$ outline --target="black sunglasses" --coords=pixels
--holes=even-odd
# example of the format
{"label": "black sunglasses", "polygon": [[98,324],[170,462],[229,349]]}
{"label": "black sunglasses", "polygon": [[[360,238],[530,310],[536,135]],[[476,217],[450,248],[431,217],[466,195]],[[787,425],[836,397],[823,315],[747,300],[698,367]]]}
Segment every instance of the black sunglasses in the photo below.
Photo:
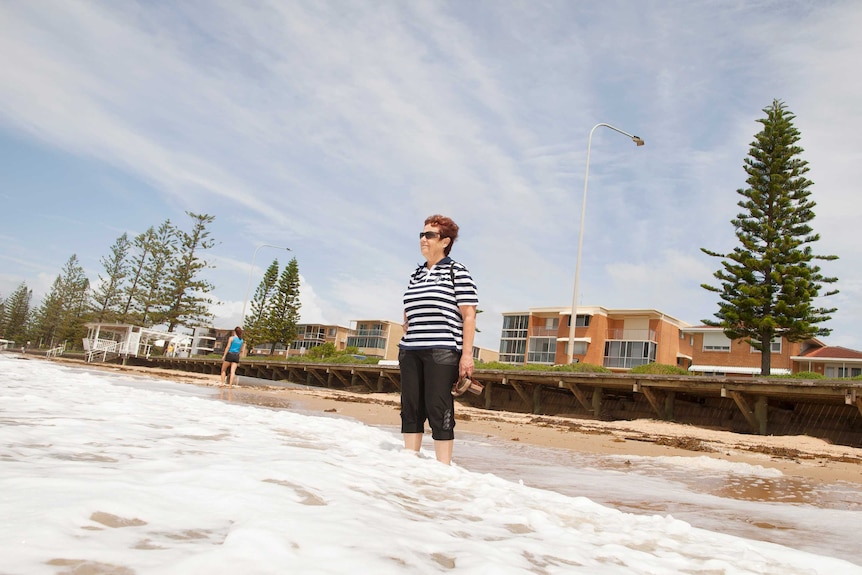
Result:
{"label": "black sunglasses", "polygon": [[422,239],[423,237],[427,239],[435,239],[441,237],[441,234],[438,232],[430,231],[426,231],[424,232],[420,232],[419,234],[419,238]]}

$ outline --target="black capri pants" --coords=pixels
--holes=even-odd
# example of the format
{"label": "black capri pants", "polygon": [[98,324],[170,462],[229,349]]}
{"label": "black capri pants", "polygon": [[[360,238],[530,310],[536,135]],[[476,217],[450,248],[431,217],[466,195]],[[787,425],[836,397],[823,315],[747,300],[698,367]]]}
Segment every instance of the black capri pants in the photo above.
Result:
{"label": "black capri pants", "polygon": [[454,440],[454,399],[451,393],[452,387],[458,378],[461,353],[454,349],[432,349],[410,350],[401,349],[399,353],[399,363],[401,378],[401,433],[424,433],[424,421],[428,421],[434,440]]}

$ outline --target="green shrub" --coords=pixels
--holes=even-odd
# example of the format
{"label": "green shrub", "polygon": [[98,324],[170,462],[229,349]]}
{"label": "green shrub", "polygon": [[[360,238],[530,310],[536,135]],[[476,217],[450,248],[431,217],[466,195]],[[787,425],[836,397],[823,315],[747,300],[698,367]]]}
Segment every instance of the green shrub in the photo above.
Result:
{"label": "green shrub", "polygon": [[599,365],[584,363],[572,363],[574,364],[560,365],[556,365],[546,369],[547,371],[562,372],[585,373],[612,373],[612,370]]}
{"label": "green shrub", "polygon": [[791,374],[777,375],[771,375],[767,377],[773,378],[794,379],[825,379],[825,376],[821,374],[815,372],[805,371]]}
{"label": "green shrub", "polygon": [[346,354],[342,352],[332,356],[316,358],[311,357],[307,354],[300,357],[291,357],[288,362],[305,363],[347,364],[369,364],[373,365],[378,363],[381,358],[375,357],[357,356]]}
{"label": "green shrub", "polygon": [[305,353],[303,357],[306,357],[311,360],[317,360],[331,357],[339,354],[333,343],[330,342],[312,347]]}
{"label": "green shrub", "polygon": [[691,375],[686,369],[674,365],[655,363],[651,363],[643,365],[637,366],[631,369],[628,373],[637,374],[675,375]]}
{"label": "green shrub", "polygon": [[552,372],[561,371],[581,373],[582,372],[598,372],[602,373],[611,372],[611,370],[598,365],[583,363],[578,363],[567,365],[560,365],[552,366],[541,364],[513,364],[497,362],[486,362],[481,365],[481,369],[485,370],[530,371]]}

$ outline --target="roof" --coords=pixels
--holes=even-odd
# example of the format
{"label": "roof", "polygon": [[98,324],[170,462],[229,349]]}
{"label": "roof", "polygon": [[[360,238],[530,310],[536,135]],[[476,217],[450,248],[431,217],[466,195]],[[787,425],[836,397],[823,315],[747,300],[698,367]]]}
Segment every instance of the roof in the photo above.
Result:
{"label": "roof", "polygon": [[[577,309],[577,315],[603,315],[611,318],[644,316],[654,319],[661,319],[676,325],[681,328],[691,325],[671,315],[653,308],[609,308],[602,306],[587,306],[578,304]],[[552,315],[571,316],[572,305],[567,306],[543,307],[530,308],[525,312],[504,312],[500,315],[508,316],[513,315],[531,315],[535,316]]]}
{"label": "roof", "polygon": [[723,331],[723,328],[719,326],[714,326],[698,325],[696,326],[690,326],[685,328],[681,330],[685,333],[698,333],[718,331]]}
{"label": "roof", "polygon": [[837,359],[858,360],[862,360],[862,352],[855,350],[839,346],[828,346],[810,350],[798,357],[806,359],[818,358],[819,359]]}

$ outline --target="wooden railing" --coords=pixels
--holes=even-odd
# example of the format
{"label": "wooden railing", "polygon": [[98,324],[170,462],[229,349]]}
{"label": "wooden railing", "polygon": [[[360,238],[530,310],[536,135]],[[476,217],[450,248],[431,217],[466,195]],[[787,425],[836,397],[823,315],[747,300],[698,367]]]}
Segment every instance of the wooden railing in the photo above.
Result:
{"label": "wooden railing", "polygon": [[65,346],[57,346],[59,347],[52,348],[46,351],[46,357],[55,357],[59,356],[63,354],[65,350]]}
{"label": "wooden railing", "polygon": [[121,342],[103,339],[98,339],[94,340],[89,340],[89,348],[85,353],[86,362],[91,362],[98,354],[102,354],[102,361],[107,361],[108,355],[109,353],[118,354],[118,348]]}

